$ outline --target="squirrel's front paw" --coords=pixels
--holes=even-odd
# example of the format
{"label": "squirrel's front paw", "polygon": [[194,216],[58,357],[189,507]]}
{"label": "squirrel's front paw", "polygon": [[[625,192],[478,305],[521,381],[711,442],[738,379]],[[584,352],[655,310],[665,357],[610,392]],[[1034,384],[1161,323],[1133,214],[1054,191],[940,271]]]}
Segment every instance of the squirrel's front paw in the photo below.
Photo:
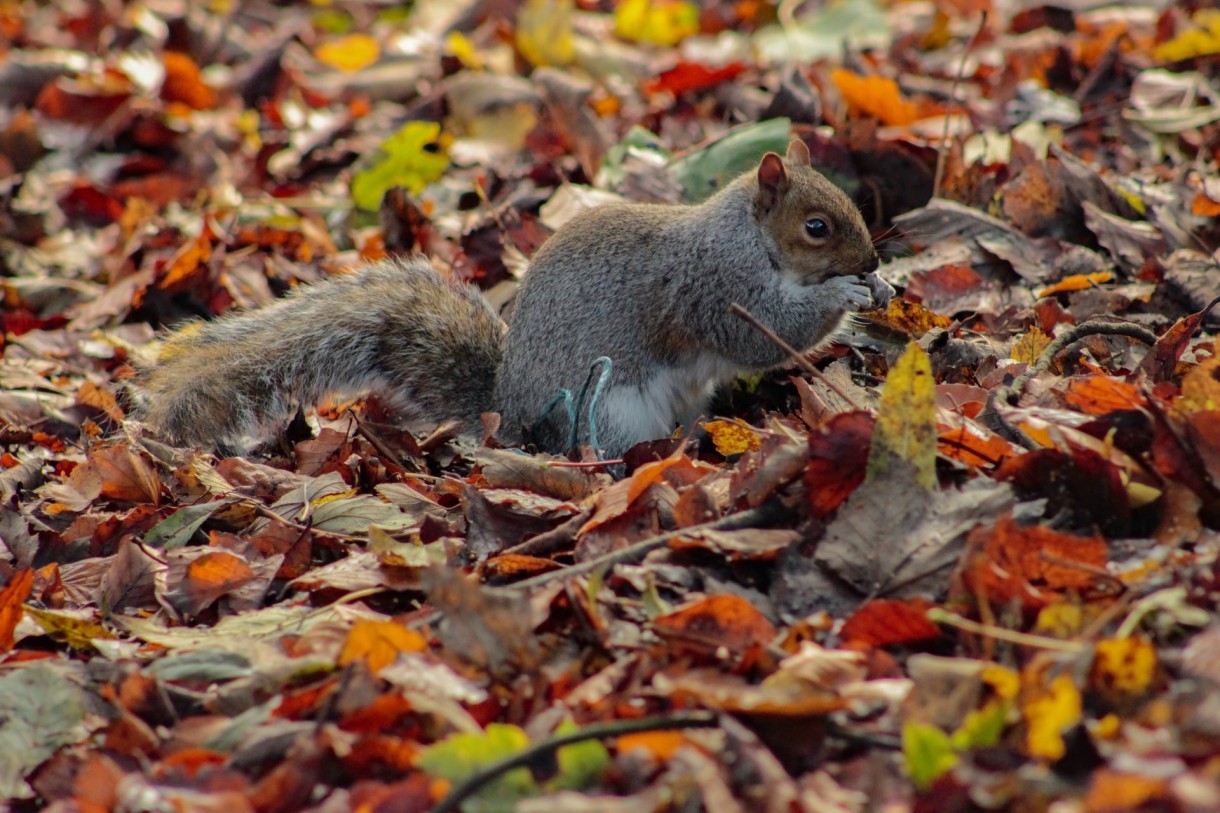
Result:
{"label": "squirrel's front paw", "polygon": [[822,287],[824,294],[836,300],[835,304],[837,308],[846,311],[854,311],[867,310],[873,308],[874,296],[873,291],[865,281],[859,276],[838,276],[827,280]]}
{"label": "squirrel's front paw", "polygon": [[874,308],[886,308],[896,292],[894,288],[884,280],[875,272],[871,272],[863,276],[864,281],[871,293]]}

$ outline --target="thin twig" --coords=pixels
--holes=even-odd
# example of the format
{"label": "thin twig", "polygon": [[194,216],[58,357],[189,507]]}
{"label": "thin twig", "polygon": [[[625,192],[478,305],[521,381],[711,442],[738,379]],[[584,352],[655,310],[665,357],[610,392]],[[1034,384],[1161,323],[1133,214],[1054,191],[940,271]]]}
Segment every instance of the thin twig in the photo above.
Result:
{"label": "thin twig", "polygon": [[587,506],[571,517],[552,529],[539,534],[525,541],[501,551],[499,555],[545,556],[555,552],[558,546],[572,541],[578,531],[592,514],[593,510],[592,506]]}
{"label": "thin twig", "polygon": [[805,372],[818,380],[850,405],[856,402],[845,393],[826,376],[805,358],[803,354],[788,343],[739,304],[733,302],[728,309],[729,313],[741,318],[755,328],[774,344],[790,356],[795,363]]}
{"label": "thin twig", "polygon": [[989,14],[985,9],[981,14],[979,26],[974,35],[967,44],[950,90],[949,103],[945,113],[941,144],[938,153],[933,186],[933,197],[939,197],[943,177],[949,140],[949,129],[953,107],[956,103],[958,87],[963,78],[967,61],[983,31]]}
{"label": "thin twig", "polygon": [[980,421],[988,428],[1015,444],[1031,450],[1040,448],[1020,430],[1005,418],[995,407],[999,401],[1016,407],[1028,383],[1039,374],[1047,370],[1055,357],[1066,348],[1078,341],[1091,335],[1118,335],[1130,337],[1147,344],[1154,345],[1157,338],[1153,332],[1133,323],[1115,323],[1091,321],[1073,327],[1065,331],[1047,346],[1036,362],[1020,375],[1008,386],[996,388],[989,393]]}
{"label": "thin twig", "polygon": [[787,509],[777,502],[773,501],[759,506],[732,514],[710,522],[666,532],[643,540],[626,547],[560,570],[543,573],[501,588],[507,590],[518,590],[534,588],[556,580],[590,573],[605,567],[637,561],[656,549],[666,546],[674,538],[684,535],[690,535],[709,530],[733,530],[742,528],[762,526],[778,520],[787,515]]}
{"label": "thin twig", "polygon": [[490,766],[478,771],[456,786],[432,809],[432,813],[447,813],[458,809],[461,803],[473,795],[482,787],[511,770],[527,766],[544,757],[548,757],[560,748],[576,743],[643,732],[712,727],[718,725],[719,717],[709,712],[679,712],[670,715],[592,724],[575,731],[540,741]]}
{"label": "thin twig", "polygon": [[1117,323],[1089,321],[1066,330],[1050,343],[1032,366],[1016,378],[1010,387],[1000,389],[1000,396],[1013,406],[1030,380],[1048,369],[1055,357],[1069,346],[1082,339],[1092,335],[1114,335],[1130,337],[1149,345],[1154,345],[1157,338],[1153,332],[1137,324],[1127,322]]}
{"label": "thin twig", "polygon": [[1067,641],[1008,630],[997,626],[978,623],[951,612],[938,608],[934,608],[927,611],[926,615],[930,621],[957,628],[964,631],[1022,646],[1074,654],[1084,651],[1085,644],[1075,641]]}

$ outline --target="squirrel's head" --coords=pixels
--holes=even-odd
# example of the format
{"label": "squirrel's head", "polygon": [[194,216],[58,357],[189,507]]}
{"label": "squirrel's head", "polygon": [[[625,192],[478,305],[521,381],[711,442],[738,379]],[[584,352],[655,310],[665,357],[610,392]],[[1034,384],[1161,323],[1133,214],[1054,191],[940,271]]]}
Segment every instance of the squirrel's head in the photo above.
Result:
{"label": "squirrel's head", "polygon": [[862,216],[853,202],[845,193],[812,167],[808,148],[801,139],[793,139],[784,158],[769,152],[763,157],[757,169],[757,190],[754,211],[763,230],[774,242],[782,270],[805,285],[838,275],[862,275],[877,269],[879,259]]}

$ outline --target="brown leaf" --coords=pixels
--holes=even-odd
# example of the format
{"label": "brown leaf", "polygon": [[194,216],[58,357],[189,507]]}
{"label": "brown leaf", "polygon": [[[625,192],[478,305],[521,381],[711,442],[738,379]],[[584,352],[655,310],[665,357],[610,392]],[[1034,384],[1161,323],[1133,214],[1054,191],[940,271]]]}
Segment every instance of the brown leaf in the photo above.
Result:
{"label": "brown leaf", "polygon": [[90,448],[87,456],[101,478],[101,494],[111,499],[133,502],[150,502],[154,505],[160,505],[161,483],[153,466],[146,458],[125,442],[98,444]]}

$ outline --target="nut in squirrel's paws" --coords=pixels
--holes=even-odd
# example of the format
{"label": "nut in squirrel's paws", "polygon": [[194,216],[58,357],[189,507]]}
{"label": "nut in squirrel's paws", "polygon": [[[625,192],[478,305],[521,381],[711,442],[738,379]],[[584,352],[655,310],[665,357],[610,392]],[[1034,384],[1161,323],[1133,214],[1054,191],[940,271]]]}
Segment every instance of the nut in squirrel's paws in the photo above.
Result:
{"label": "nut in squirrel's paws", "polygon": [[894,287],[881,278],[876,272],[870,272],[863,277],[865,283],[871,292],[874,308],[882,309],[887,307],[896,292]]}

